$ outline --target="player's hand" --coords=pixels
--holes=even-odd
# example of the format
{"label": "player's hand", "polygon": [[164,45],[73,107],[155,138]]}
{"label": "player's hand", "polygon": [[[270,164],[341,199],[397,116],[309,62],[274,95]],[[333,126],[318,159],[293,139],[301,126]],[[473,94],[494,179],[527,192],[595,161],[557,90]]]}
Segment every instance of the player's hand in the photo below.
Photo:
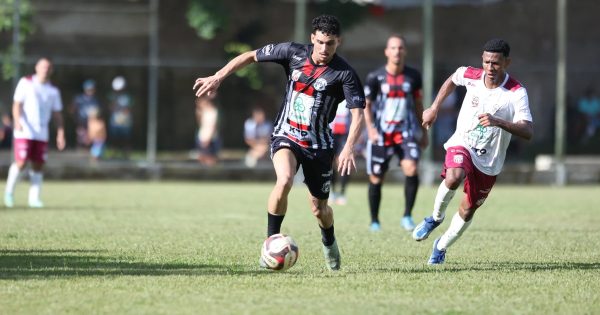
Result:
{"label": "player's hand", "polygon": [[344,148],[340,154],[338,158],[338,168],[337,170],[341,176],[350,175],[352,170],[352,169],[357,170],[353,150],[349,148]]}
{"label": "player's hand", "polygon": [[198,97],[205,95],[209,96],[216,92],[216,91],[220,85],[221,81],[219,78],[214,75],[213,76],[201,78],[197,78],[193,87],[193,90],[197,90],[195,94]]}
{"label": "player's hand", "polygon": [[492,126],[497,126],[498,124],[498,118],[489,113],[486,113],[478,115],[480,125],[485,127]]}
{"label": "player's hand", "polygon": [[435,121],[437,117],[437,111],[433,109],[431,107],[423,111],[422,118],[422,126],[426,129],[428,130]]}

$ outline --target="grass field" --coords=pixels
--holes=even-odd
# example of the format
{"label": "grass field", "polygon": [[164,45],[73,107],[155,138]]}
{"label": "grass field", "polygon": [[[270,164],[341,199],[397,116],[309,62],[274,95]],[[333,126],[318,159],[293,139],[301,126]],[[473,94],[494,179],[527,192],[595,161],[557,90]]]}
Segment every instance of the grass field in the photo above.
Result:
{"label": "grass field", "polygon": [[[290,206],[282,230],[295,238],[300,248],[300,257],[296,266],[284,273],[269,272],[258,269],[257,260],[266,229],[266,200],[271,183],[113,182],[47,182],[44,188],[45,209],[0,209],[0,314],[394,314],[600,314],[600,215],[600,187],[565,187],[497,186],[470,228],[448,252],[445,266],[431,267],[426,265],[433,239],[447,228],[449,219],[426,241],[417,244],[399,225],[403,186],[385,185],[382,207],[382,233],[369,233],[366,186],[356,183],[349,188],[349,205],[336,207],[336,232],[344,263],[340,272],[327,271],[322,257],[319,230],[307,207],[306,187],[295,185],[290,197]],[[434,189],[424,186],[419,193],[415,218],[419,220],[430,212]],[[25,204],[27,184],[20,183],[16,197],[17,204]],[[459,197],[450,205],[449,216],[454,214]]]}

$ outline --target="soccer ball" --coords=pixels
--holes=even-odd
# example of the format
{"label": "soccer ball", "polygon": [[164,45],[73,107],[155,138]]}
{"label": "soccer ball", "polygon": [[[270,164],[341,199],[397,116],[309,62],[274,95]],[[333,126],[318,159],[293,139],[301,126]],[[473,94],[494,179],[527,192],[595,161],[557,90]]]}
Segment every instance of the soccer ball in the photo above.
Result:
{"label": "soccer ball", "polygon": [[267,268],[272,270],[283,271],[288,269],[296,263],[299,253],[298,247],[294,240],[289,235],[281,234],[274,234],[266,239],[263,244],[261,251],[261,258],[265,263]]}

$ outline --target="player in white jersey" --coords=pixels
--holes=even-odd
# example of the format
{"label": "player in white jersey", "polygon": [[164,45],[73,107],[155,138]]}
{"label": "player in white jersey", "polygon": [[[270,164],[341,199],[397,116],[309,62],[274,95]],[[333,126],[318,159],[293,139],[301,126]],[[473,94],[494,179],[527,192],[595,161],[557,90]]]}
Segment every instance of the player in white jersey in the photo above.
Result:
{"label": "player in white jersey", "polygon": [[426,218],[413,230],[413,238],[418,241],[426,239],[435,228],[441,224],[445,217],[446,208],[459,186],[464,180],[464,195],[447,231],[434,241],[432,253],[428,262],[432,265],[444,263],[447,248],[453,244],[469,226],[476,211],[484,202],[494,185],[496,178],[503,166],[511,134],[529,140],[533,137],[533,127],[527,92],[524,86],[505,72],[511,61],[509,56],[510,48],[507,42],[501,39],[493,39],[484,44],[482,59],[483,69],[468,67],[461,67],[445,81],[431,107],[423,112],[423,125],[427,128],[434,123],[441,103],[458,86],[465,86],[467,90],[458,118],[456,132],[444,145],[446,152],[444,167],[441,175],[444,179],[438,189],[434,204],[432,216]]}
{"label": "player in white jersey", "polygon": [[21,78],[15,90],[13,101],[14,133],[14,160],[9,169],[4,198],[5,207],[14,207],[14,190],[20,174],[27,162],[31,161],[32,166],[29,174],[31,183],[28,201],[29,207],[36,208],[43,207],[40,195],[43,178],[43,167],[47,157],[47,150],[49,135],[49,123],[52,117],[57,125],[57,135],[56,142],[58,150],[63,150],[65,146],[64,130],[61,112],[63,107],[59,90],[49,82],[52,71],[52,63],[46,58],[40,58],[36,64],[34,75]]}
{"label": "player in white jersey", "polygon": [[[284,100],[277,116],[271,142],[271,154],[277,179],[268,201],[267,237],[279,233],[287,208],[288,196],[293,184],[294,175],[301,165],[309,192],[310,208],[320,227],[326,265],[331,271],[340,269],[340,254],[334,231],[333,211],[328,204],[333,166],[333,137],[329,124],[333,120],[338,104],[344,100],[352,115],[348,138],[339,156],[337,171],[346,176],[356,167],[354,155],[355,145],[359,137],[365,99],[362,85],[354,69],[342,58],[335,53],[341,41],[341,33],[339,21],[332,15],[321,15],[312,20],[311,45],[295,43],[282,43],[270,44],[256,50],[243,53],[232,60],[213,76],[196,79],[194,86],[198,97],[216,92],[223,79],[234,72],[254,62],[274,62],[280,64],[286,72],[288,79]],[[258,262],[264,267],[264,260]]]}

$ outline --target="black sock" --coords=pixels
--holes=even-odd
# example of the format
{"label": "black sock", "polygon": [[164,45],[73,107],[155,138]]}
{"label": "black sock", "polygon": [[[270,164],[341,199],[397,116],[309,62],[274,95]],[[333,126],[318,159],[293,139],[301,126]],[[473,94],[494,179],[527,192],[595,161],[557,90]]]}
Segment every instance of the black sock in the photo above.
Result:
{"label": "black sock", "polygon": [[381,184],[377,184],[369,183],[368,194],[369,204],[370,208],[371,220],[373,222],[379,222],[378,216],[380,203],[381,199],[381,190],[382,186]]}
{"label": "black sock", "polygon": [[335,239],[334,231],[334,227],[332,224],[332,226],[326,229],[322,227],[320,227],[321,229],[322,239],[322,243],[326,246],[330,246],[334,243]]}
{"label": "black sock", "polygon": [[345,195],[346,187],[349,181],[350,177],[350,175],[343,175],[345,176],[341,176],[340,182],[340,191],[341,195]]}
{"label": "black sock", "polygon": [[413,207],[415,203],[416,198],[419,184],[419,175],[413,176],[407,176],[405,180],[405,209],[404,216],[411,216]]}
{"label": "black sock", "polygon": [[280,233],[281,226],[284,218],[284,215],[279,216],[268,213],[267,237]]}

